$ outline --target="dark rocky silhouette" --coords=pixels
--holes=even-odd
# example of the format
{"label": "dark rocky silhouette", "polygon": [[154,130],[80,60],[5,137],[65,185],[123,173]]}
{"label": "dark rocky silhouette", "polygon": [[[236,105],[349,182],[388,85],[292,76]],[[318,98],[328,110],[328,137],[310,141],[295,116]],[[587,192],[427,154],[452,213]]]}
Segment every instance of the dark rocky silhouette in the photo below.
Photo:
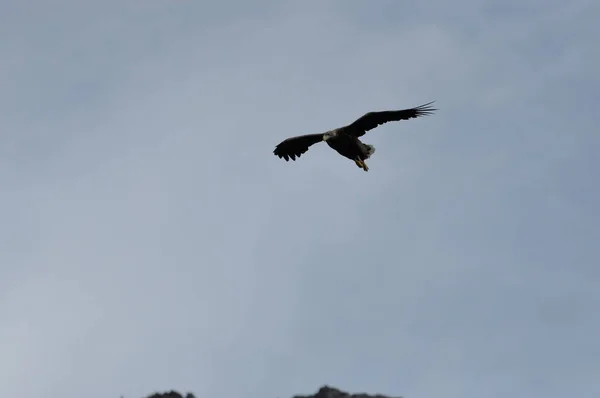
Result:
{"label": "dark rocky silhouette", "polygon": [[178,392],[173,390],[170,391],[162,393],[160,393],[156,392],[146,398],[195,398],[194,394],[190,393],[188,393],[184,396]]}
{"label": "dark rocky silhouette", "polygon": [[[353,394],[325,385],[318,390],[314,395],[297,395],[292,398],[403,398],[401,397],[392,397],[380,394],[355,393]],[[154,393],[146,398],[195,398],[194,394],[188,392],[185,396],[176,391],[172,390],[172,391],[161,393]]]}
{"label": "dark rocky silhouette", "polygon": [[354,394],[342,391],[336,388],[325,385],[318,390],[314,395],[298,395],[293,398],[403,398],[401,397],[392,397],[380,394],[354,393]]}

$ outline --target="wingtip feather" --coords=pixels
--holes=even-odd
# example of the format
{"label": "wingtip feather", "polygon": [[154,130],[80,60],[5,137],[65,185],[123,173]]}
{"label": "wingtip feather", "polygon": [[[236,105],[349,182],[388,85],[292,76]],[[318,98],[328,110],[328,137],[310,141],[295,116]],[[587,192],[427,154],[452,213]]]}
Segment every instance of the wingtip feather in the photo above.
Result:
{"label": "wingtip feather", "polygon": [[417,113],[417,116],[425,116],[435,114],[433,113],[439,109],[431,107],[431,106],[434,102],[435,104],[435,100],[429,102],[414,108]]}

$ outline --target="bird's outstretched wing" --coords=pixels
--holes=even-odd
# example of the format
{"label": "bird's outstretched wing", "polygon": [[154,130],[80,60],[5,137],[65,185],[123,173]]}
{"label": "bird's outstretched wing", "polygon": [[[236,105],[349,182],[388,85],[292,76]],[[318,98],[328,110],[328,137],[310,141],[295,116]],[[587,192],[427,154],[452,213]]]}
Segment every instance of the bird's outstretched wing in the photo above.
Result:
{"label": "bird's outstretched wing", "polygon": [[408,109],[373,112],[367,113],[349,125],[351,133],[357,137],[364,135],[368,131],[373,129],[387,122],[404,120],[432,114],[437,110],[429,106],[436,101],[433,101],[417,107]]}
{"label": "bird's outstretched wing", "polygon": [[280,158],[284,158],[288,162],[290,158],[294,161],[307,151],[310,146],[322,141],[323,139],[323,134],[309,134],[288,138],[277,145],[273,153]]}

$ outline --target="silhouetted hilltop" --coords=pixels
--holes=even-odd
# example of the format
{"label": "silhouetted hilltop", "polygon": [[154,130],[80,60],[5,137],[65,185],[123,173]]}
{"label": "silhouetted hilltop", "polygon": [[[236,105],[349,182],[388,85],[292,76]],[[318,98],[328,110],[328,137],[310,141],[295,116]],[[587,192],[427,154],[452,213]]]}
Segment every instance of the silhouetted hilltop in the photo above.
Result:
{"label": "silhouetted hilltop", "polygon": [[403,398],[401,397],[392,397],[380,394],[354,393],[355,394],[350,393],[325,385],[318,390],[316,394],[312,395],[297,395],[293,398]]}
{"label": "silhouetted hilltop", "polygon": [[[292,398],[403,398],[401,397],[394,397],[378,394],[357,393],[353,394],[325,385],[318,390],[314,395],[297,395]],[[154,393],[146,398],[195,398],[194,394],[188,392],[185,396],[173,390],[172,391],[161,393]]]}
{"label": "silhouetted hilltop", "polygon": [[161,393],[157,392],[153,394],[148,396],[147,398],[195,398],[194,394],[190,393],[188,393],[184,396],[178,392],[173,390],[170,390],[172,391]]}

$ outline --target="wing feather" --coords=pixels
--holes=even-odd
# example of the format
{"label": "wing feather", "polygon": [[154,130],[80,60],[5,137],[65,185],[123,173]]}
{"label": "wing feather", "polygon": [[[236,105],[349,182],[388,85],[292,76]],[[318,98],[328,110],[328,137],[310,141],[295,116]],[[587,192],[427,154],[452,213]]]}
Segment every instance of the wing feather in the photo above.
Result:
{"label": "wing feather", "polygon": [[363,135],[368,131],[388,122],[395,121],[405,120],[433,114],[437,109],[432,108],[430,105],[436,101],[434,101],[409,109],[372,112],[367,113],[349,125],[351,131],[357,138]]}
{"label": "wing feather", "polygon": [[279,157],[289,161],[290,158],[295,161],[296,157],[300,158],[302,154],[308,151],[309,147],[323,140],[323,134],[309,134],[289,138],[283,141],[275,147],[274,154]]}

